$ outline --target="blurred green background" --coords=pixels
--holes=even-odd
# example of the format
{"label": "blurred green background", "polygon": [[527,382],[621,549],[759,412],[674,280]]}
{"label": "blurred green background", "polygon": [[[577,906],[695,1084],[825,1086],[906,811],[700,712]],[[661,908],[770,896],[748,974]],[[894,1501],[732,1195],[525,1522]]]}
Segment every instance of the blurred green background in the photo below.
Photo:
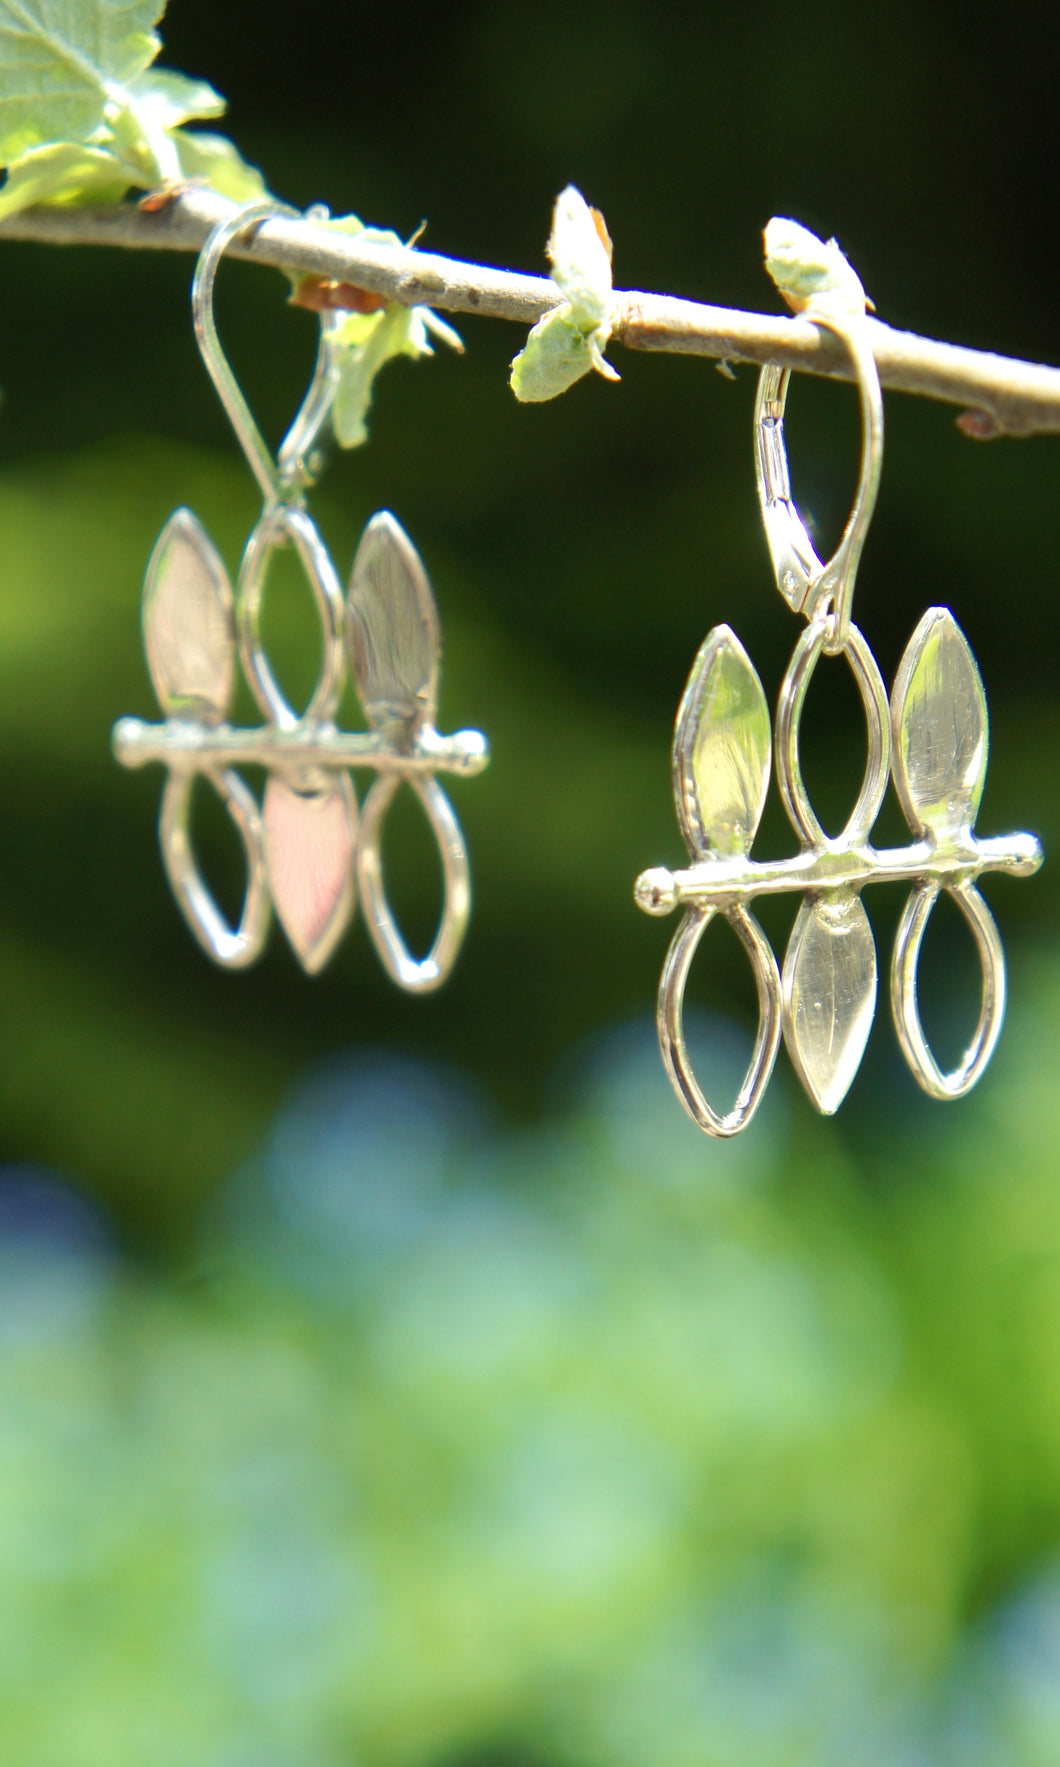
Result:
{"label": "blurred green background", "polygon": [[[343,576],[367,516],[390,506],[418,544],[436,589],[447,641],[440,727],[487,730],[493,766],[451,792],[471,853],[476,904],[466,948],[446,990],[419,1002],[390,988],[358,922],[323,976],[306,980],[278,934],[250,973],[216,972],[188,934],[168,893],[154,838],[160,773],[124,774],[108,751],[115,717],[155,714],[138,632],[140,583],[156,533],[176,504],[193,506],[234,570],[258,504],[190,335],[187,258],[4,244],[0,300],[0,1156],[0,1759],[9,1767],[936,1767],[1052,1767],[1060,1757],[1060,962],[1054,874],[985,883],[1010,957],[1010,1019],[990,1073],[967,1103],[931,1106],[905,1071],[883,1002],[862,1070],[838,1119],[816,1119],[781,1057],[767,1108],[737,1144],[713,1145],[687,1125],[661,1074],[650,1020],[669,926],[643,919],[630,900],[637,871],[681,857],[668,784],[671,723],[692,657],[713,622],[733,623],[774,696],[799,627],[775,593],[757,511],[750,444],[754,372],[613,351],[622,384],[584,383],[548,407],[517,408],[506,384],[518,328],[461,318],[468,355],[389,367],[377,385],[369,447],[335,461],[313,505]],[[1057,171],[1054,63],[1038,7],[652,6],[270,5],[173,0],[163,58],[227,94],[230,132],[286,200],[326,202],[462,258],[538,269],[554,194],[570,179],[607,214],[618,283],[772,310],[759,233],[774,212],[838,236],[888,322],[1041,361],[1058,358],[1054,261],[1044,229]],[[859,577],[857,615],[889,679],[924,607],[950,604],[982,664],[994,747],[979,827],[1060,835],[1054,516],[1060,439],[971,443],[949,407],[889,394],[883,491]],[[280,435],[309,374],[315,330],[274,272],[229,265],[217,302],[226,340],[268,434]],[[841,529],[855,476],[858,420],[850,388],[799,380],[788,403],[794,490],[827,548]],[[827,825],[839,825],[860,773],[864,735],[840,666],[820,671],[806,719],[806,775]],[[706,942],[695,983],[702,1062],[730,1094],[752,1036],[753,985],[723,932]],[[977,1010],[975,960],[957,917],[940,913],[924,948],[924,1020],[944,1059],[961,1049]],[[411,812],[387,847],[395,904],[422,940],[438,903],[429,847]],[[274,631],[295,683],[313,668],[313,624],[279,606]],[[203,823],[204,865],[229,903],[239,884],[225,828]],[[884,970],[903,892],[878,888],[868,901]],[[782,812],[770,806],[758,850],[791,850]],[[794,904],[762,915],[781,950]]]}

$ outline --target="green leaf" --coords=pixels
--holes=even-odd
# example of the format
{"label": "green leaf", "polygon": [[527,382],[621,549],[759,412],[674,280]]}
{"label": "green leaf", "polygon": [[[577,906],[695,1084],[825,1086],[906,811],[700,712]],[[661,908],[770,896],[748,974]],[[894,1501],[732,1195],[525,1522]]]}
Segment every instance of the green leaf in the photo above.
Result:
{"label": "green leaf", "polygon": [[245,164],[232,144],[217,135],[186,136],[178,127],[189,119],[221,115],[225,100],[208,83],[150,65],[161,46],[153,28],[164,11],[164,0],[0,0],[0,166],[8,166],[8,178],[0,195],[0,214],[11,214],[34,203],[119,199],[129,187],[152,188],[187,178],[202,178],[221,194],[239,202],[262,195],[265,187],[259,172]]}
{"label": "green leaf", "polygon": [[611,255],[597,224],[596,215],[576,188],[570,184],[556,200],[547,250],[552,266],[552,276],[569,304],[572,316],[584,332],[595,330],[606,321],[612,295]]}
{"label": "green leaf", "polygon": [[350,214],[340,217],[330,218],[323,223],[329,230],[361,238],[366,242],[401,247],[405,244],[395,231],[368,226],[356,215]]}
{"label": "green leaf", "polygon": [[825,242],[793,220],[774,216],[764,230],[765,268],[793,311],[801,312],[809,305],[834,306],[861,316],[869,303],[859,278],[834,239]]}
{"label": "green leaf", "polygon": [[511,364],[510,383],[519,402],[542,402],[557,396],[593,369],[595,364],[590,338],[581,329],[565,304],[545,315],[531,330],[525,346]]}
{"label": "green leaf", "polygon": [[128,88],[136,110],[140,115],[153,117],[159,127],[170,129],[190,119],[215,117],[223,114],[227,103],[207,82],[190,78],[178,72],[153,68],[138,77]]}
{"label": "green leaf", "polygon": [[37,203],[67,204],[79,201],[119,201],[136,177],[135,170],[127,166],[112,152],[71,143],[51,145],[33,150],[22,156],[9,167],[6,179],[0,191],[0,220]]}
{"label": "green leaf", "polygon": [[[332,430],[341,448],[357,447],[367,441],[367,415],[371,402],[374,379],[387,362],[402,355],[417,359],[433,354],[432,336],[458,351],[464,350],[459,334],[425,305],[409,307],[392,301],[370,313],[349,312],[331,338],[331,348],[337,369],[337,387],[332,410]],[[404,243],[394,231],[366,226],[356,215],[346,215],[323,223],[331,230],[360,238],[367,242],[400,248]],[[296,289],[301,278],[292,277]]]}
{"label": "green leaf", "polygon": [[88,143],[105,120],[106,109],[153,61],[161,46],[154,29],[164,10],[164,0],[0,0],[0,165],[8,165],[31,148],[51,142]]}
{"label": "green leaf", "polygon": [[[374,378],[388,361],[404,354],[415,359],[433,353],[428,334],[428,309],[391,304],[372,314],[351,314],[344,322],[334,342],[339,376],[332,416],[334,434],[341,448],[357,447],[367,440],[366,416],[371,402]],[[430,314],[430,327],[461,348],[458,335]]]}
{"label": "green leaf", "polygon": [[563,304],[544,316],[531,330],[526,345],[512,363],[509,383],[520,402],[541,402],[557,396],[592,369],[613,381],[620,377],[603,355],[611,334],[610,314],[612,299],[611,243],[602,215],[587,204],[577,188],[568,185],[555,202],[547,250],[552,266],[552,278],[565,298]]}
{"label": "green leaf", "polygon": [[204,180],[219,194],[240,203],[257,199],[267,194],[267,188],[260,170],[244,161],[234,144],[228,138],[212,132],[177,129],[170,137],[176,146],[182,178]]}

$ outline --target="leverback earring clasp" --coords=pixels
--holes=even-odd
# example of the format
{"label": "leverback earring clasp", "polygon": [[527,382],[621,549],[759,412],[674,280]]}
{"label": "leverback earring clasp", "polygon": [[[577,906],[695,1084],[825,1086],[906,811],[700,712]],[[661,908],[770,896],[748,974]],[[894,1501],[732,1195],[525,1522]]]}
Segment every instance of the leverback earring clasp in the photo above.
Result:
{"label": "leverback earring clasp", "polygon": [[788,605],[811,621],[826,614],[834,621],[824,648],[827,655],[839,654],[849,637],[852,598],[861,554],[875,508],[883,461],[883,412],[882,395],[866,319],[834,306],[810,306],[803,316],[837,334],[853,363],[861,408],[862,440],[858,482],[851,511],[838,546],[826,564],[821,561],[792,497],[784,431],[784,416],[791,371],[770,365],[760,372],[754,417],[756,479],[762,515],[777,584]]}

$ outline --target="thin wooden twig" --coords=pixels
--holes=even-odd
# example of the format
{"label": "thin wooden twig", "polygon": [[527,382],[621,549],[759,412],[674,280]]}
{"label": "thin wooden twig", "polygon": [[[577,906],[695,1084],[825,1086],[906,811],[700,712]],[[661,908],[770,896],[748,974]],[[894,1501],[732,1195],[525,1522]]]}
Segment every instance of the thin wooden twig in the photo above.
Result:
{"label": "thin wooden twig", "polygon": [[[280,215],[259,224],[231,248],[233,255],[288,270],[348,283],[399,302],[510,320],[527,327],[562,300],[552,280],[451,259],[437,254],[365,241],[299,218]],[[925,338],[872,320],[873,348],[883,386],[962,406],[961,428],[978,438],[1060,431],[1060,369]],[[617,291],[614,299],[613,340],[627,348],[693,354],[734,362],[773,363],[812,374],[851,379],[851,365],[834,337],[808,320],[722,308],[660,294]],[[206,189],[184,186],[159,204],[30,209],[0,223],[0,237],[66,245],[98,245],[124,248],[198,250],[209,231],[232,205]]]}

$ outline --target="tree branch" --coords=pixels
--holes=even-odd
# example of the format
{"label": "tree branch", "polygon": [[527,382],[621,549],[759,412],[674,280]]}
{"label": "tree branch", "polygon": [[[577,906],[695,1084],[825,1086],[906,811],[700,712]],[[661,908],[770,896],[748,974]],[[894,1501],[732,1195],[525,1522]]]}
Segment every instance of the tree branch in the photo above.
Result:
{"label": "tree branch", "polygon": [[[506,319],[528,327],[562,300],[552,280],[462,262],[431,253],[371,243],[298,218],[278,216],[257,225],[250,238],[232,245],[232,255],[284,269],[346,282],[407,305],[426,304],[446,310]],[[978,438],[1060,431],[1060,369],[922,338],[872,320],[873,348],[883,386],[963,406],[962,429]],[[615,296],[613,339],[629,348],[695,354],[733,362],[771,363],[814,374],[850,380],[852,367],[835,338],[809,320],[731,310],[664,295],[618,291]],[[67,244],[196,250],[232,205],[207,189],[186,186],[150,210],[134,203],[104,208],[44,208],[27,210],[0,223],[0,238]]]}

